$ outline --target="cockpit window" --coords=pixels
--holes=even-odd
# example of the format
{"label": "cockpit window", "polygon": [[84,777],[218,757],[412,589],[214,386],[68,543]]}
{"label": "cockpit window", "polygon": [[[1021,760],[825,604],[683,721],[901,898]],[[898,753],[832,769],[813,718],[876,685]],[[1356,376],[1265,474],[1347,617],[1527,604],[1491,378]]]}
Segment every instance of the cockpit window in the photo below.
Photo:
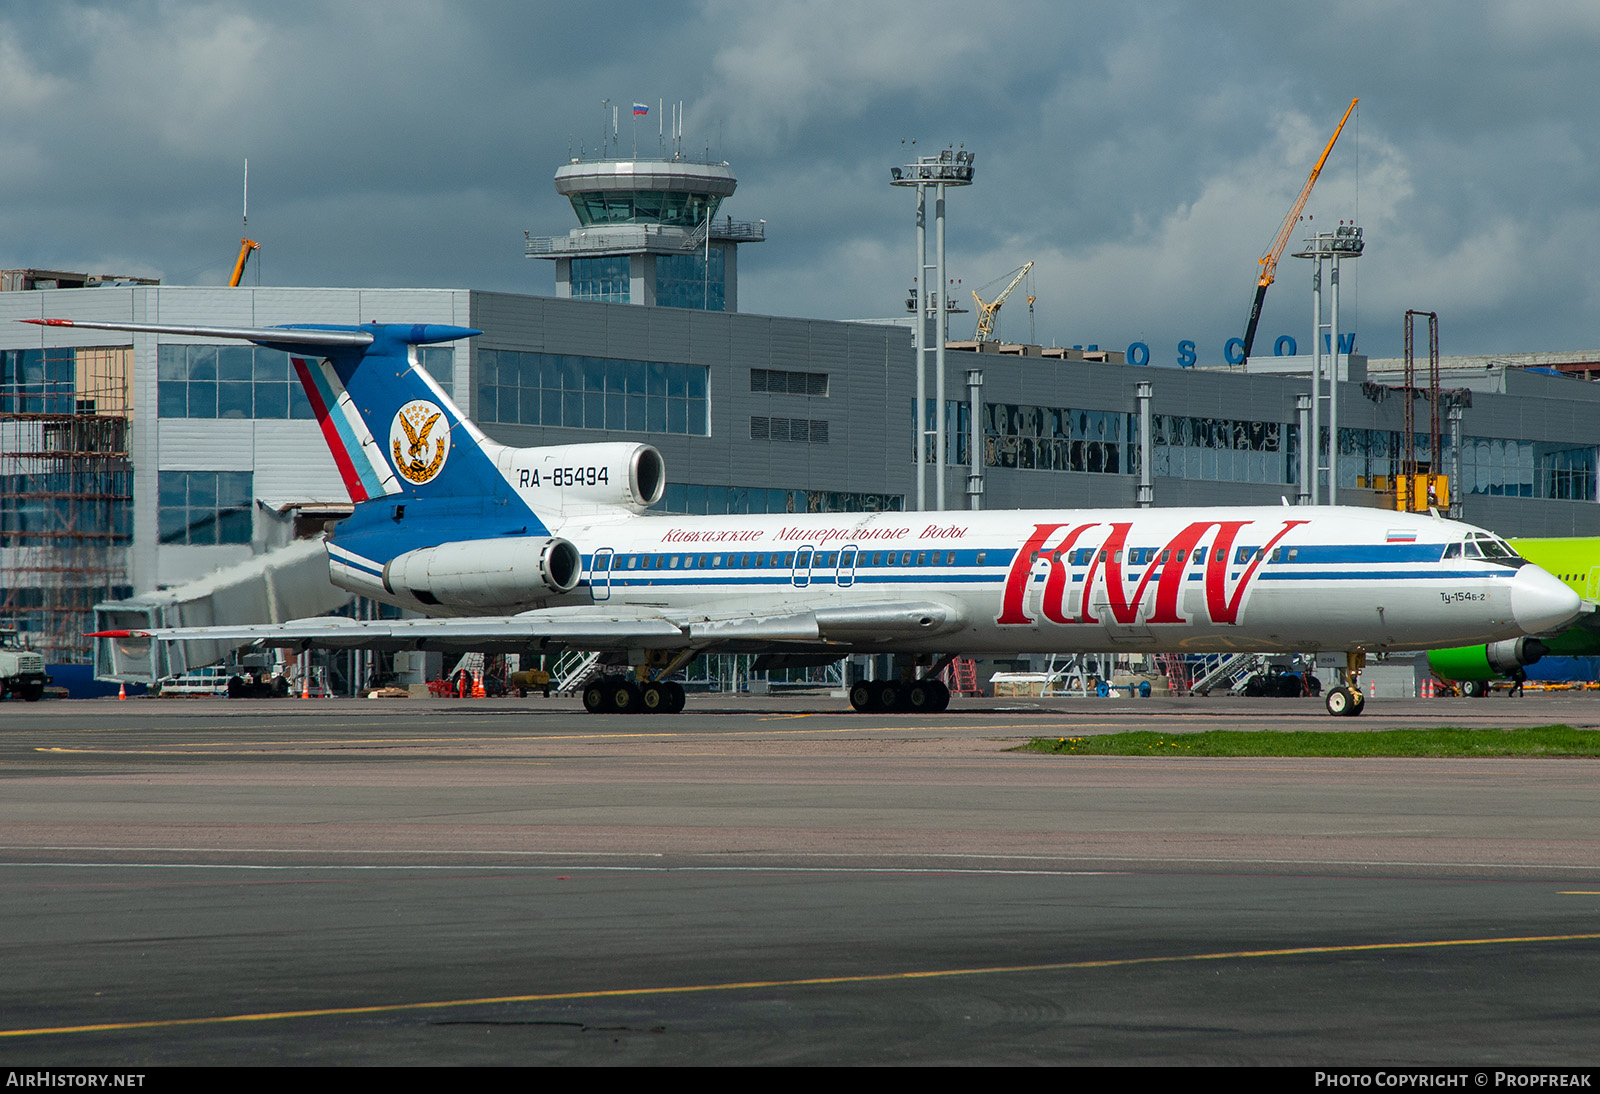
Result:
{"label": "cockpit window", "polygon": [[[1464,556],[1470,558],[1481,558],[1486,561],[1515,568],[1525,565],[1526,561],[1519,556],[1506,541],[1489,533],[1470,532],[1462,546]],[[1453,557],[1447,551],[1445,558]]]}

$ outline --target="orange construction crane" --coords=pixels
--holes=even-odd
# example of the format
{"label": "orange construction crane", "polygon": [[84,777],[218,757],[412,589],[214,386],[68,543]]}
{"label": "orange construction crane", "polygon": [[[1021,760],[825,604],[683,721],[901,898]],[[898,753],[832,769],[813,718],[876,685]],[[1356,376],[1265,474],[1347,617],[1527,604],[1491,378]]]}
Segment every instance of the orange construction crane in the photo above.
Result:
{"label": "orange construction crane", "polygon": [[[972,294],[977,305],[979,316],[974,340],[981,343],[993,338],[995,322],[999,310],[1012,292],[1024,279],[1035,263],[1031,260],[1015,271],[1007,287],[992,301],[986,303],[975,289]],[[1029,297],[1030,314],[1034,297]]]}
{"label": "orange construction crane", "polygon": [[229,283],[229,287],[239,287],[250,252],[259,249],[259,243],[246,238],[241,240],[241,247]]}
{"label": "orange construction crane", "polygon": [[1272,245],[1259,261],[1261,268],[1255,297],[1243,342],[1243,354],[1246,359],[1250,356],[1267,288],[1274,282],[1277,263],[1299,219],[1313,187],[1347,120],[1360,99],[1354,98],[1311,172],[1295,203],[1285,218]]}

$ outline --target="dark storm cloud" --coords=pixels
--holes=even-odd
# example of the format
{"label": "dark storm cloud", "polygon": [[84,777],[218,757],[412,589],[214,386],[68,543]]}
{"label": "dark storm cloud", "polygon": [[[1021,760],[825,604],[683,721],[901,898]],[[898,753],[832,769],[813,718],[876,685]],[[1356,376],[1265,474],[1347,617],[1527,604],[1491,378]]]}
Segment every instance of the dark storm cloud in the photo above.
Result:
{"label": "dark storm cloud", "polygon": [[[1600,291],[1592,257],[1600,243],[1591,68],[1600,22],[1590,4],[1019,4],[897,3],[532,5],[411,3],[35,4],[0,15],[0,263],[157,274],[172,283],[223,281],[239,238],[239,168],[251,157],[251,235],[263,243],[259,277],[276,284],[447,285],[548,293],[550,267],[521,257],[522,231],[564,233],[572,217],[549,183],[555,165],[599,142],[601,98],[621,106],[621,149],[632,150],[634,99],[652,106],[637,135],[641,155],[658,151],[658,100],[687,103],[688,149],[731,160],[742,181],[728,212],[768,220],[768,239],[742,260],[741,305],[750,310],[841,318],[895,314],[912,275],[911,195],[888,187],[888,166],[953,141],[978,152],[978,184],[950,198],[951,271],[965,293],[1034,258],[1039,339],[1120,347],[1142,338],[1162,363],[1189,337],[1211,363],[1245,322],[1256,263],[1351,96],[1363,98],[1308,207],[1320,224],[1358,216],[1370,238],[1346,297],[1369,354],[1398,352],[1400,315],[1409,306],[1441,312],[1446,353],[1581,349],[1597,343],[1587,320]],[[1310,313],[1306,264],[1284,259],[1261,329],[1304,339]],[[1002,331],[1024,337],[1026,312],[1010,305]]]}

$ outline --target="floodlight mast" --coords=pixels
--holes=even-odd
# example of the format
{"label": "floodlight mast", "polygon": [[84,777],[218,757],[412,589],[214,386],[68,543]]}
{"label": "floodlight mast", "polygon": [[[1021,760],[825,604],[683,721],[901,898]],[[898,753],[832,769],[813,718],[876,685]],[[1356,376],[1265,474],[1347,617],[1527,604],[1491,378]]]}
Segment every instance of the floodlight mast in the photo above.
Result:
{"label": "floodlight mast", "polygon": [[[927,510],[926,468],[928,463],[928,438],[932,434],[937,471],[935,509],[945,510],[945,363],[949,308],[945,287],[945,187],[970,185],[973,179],[974,152],[946,148],[936,155],[918,157],[915,162],[890,169],[892,186],[915,187],[917,194],[916,221],[917,259],[912,302],[916,321],[914,325],[917,367],[915,422],[917,510]],[[935,323],[935,408],[933,428],[929,430],[926,381],[928,342],[927,322],[931,315]],[[926,189],[935,186],[936,264],[930,266],[927,260],[926,227]],[[932,298],[927,287],[929,270],[934,271]]]}

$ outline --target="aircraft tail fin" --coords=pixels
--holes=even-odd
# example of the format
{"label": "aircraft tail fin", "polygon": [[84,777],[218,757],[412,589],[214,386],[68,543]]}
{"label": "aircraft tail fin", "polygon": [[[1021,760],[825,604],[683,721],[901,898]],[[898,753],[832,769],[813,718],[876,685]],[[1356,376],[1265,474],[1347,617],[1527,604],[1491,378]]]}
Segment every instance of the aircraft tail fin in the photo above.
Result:
{"label": "aircraft tail fin", "polygon": [[288,353],[347,490],[357,504],[387,498],[488,496],[503,492],[504,480],[496,469],[497,447],[468,419],[417,360],[417,347],[469,338],[482,332],[473,329],[439,324],[287,325],[279,327],[213,327],[43,319],[23,321],[43,326],[89,328],[244,340]]}

